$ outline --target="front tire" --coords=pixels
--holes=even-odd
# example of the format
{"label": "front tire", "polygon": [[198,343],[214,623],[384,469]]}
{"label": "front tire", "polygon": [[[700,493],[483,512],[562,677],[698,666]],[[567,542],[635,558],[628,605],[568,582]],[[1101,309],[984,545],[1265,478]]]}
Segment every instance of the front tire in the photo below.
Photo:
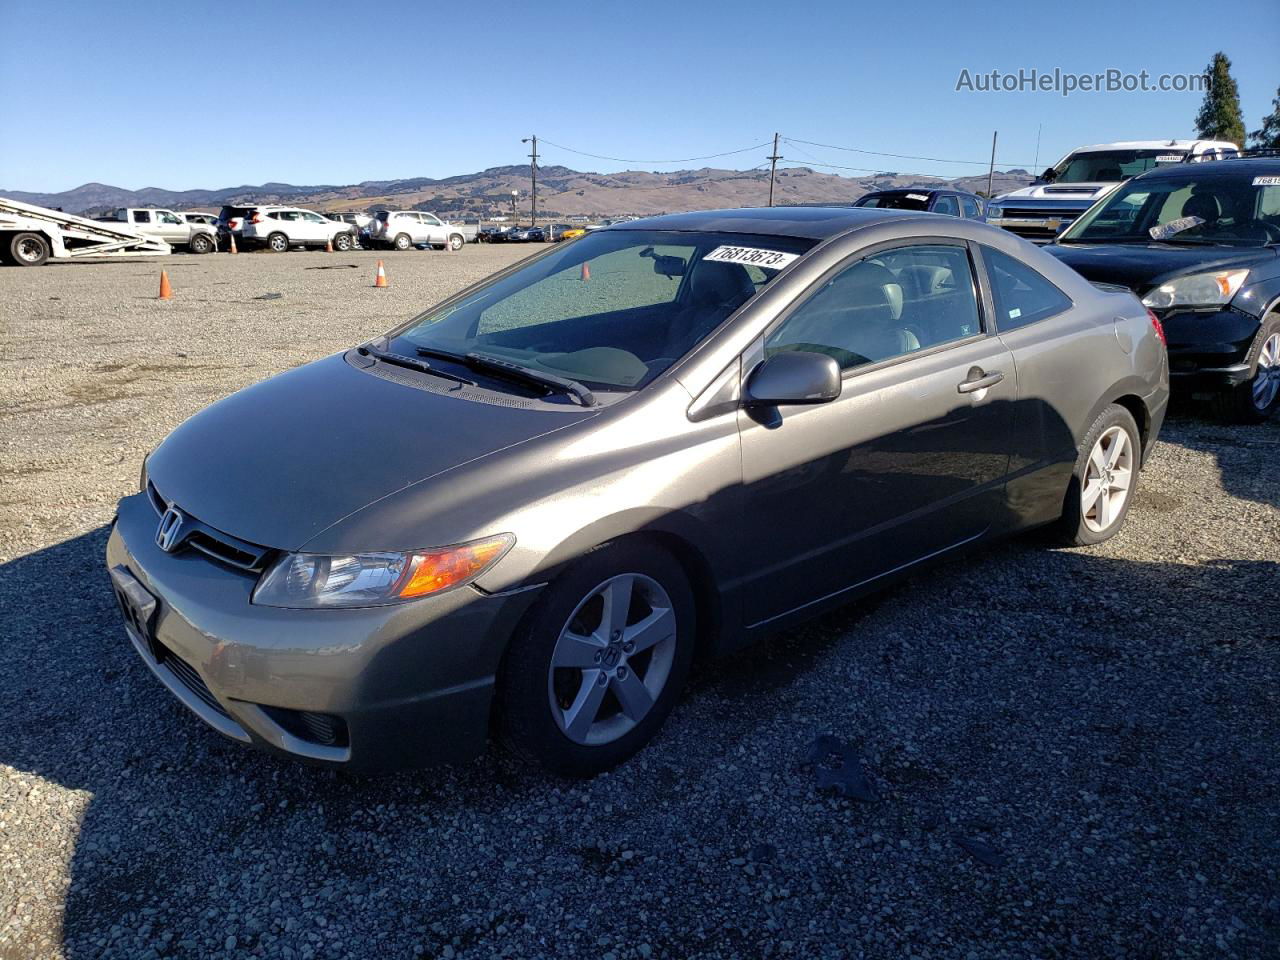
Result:
{"label": "front tire", "polygon": [[277,232],[270,235],[267,241],[267,247],[273,252],[280,253],[287,252],[290,246],[289,239],[285,234]]}
{"label": "front tire", "polygon": [[674,706],[687,678],[694,652],[695,611],[693,594],[682,566],[656,545],[638,541],[607,544],[594,550],[550,584],[511,642],[498,682],[499,720],[502,737],[520,758],[562,775],[584,777],[603,772],[626,760],[652,739]]}
{"label": "front tire", "polygon": [[1264,321],[1253,350],[1254,374],[1249,380],[1230,389],[1221,396],[1220,410],[1227,418],[1239,423],[1256,424],[1266,421],[1280,406],[1280,314],[1273,313]]}
{"label": "front tire", "polygon": [[1122,526],[1133,500],[1142,460],[1141,438],[1136,423],[1128,410],[1117,404],[1111,404],[1103,410],[1091,426],[1079,447],[1076,467],[1069,485],[1058,530],[1059,538],[1067,545],[1090,545],[1102,542],[1115,535]]}

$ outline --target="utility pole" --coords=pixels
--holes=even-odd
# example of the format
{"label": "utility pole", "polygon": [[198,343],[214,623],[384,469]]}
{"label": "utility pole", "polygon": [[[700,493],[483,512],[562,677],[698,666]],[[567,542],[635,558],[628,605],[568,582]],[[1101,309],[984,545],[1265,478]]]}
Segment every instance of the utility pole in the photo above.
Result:
{"label": "utility pole", "polygon": [[531,135],[531,137],[522,139],[522,143],[532,143],[532,150],[529,155],[531,159],[531,178],[532,182],[531,207],[531,226],[536,226],[537,208],[537,179],[536,181],[538,153],[537,152],[537,139],[536,135]]}
{"label": "utility pole", "polygon": [[1038,175],[1039,171],[1038,164],[1038,158],[1041,140],[1042,124],[1038,125],[1035,154],[1035,158],[1032,171],[1033,175]]}
{"label": "utility pole", "polygon": [[989,200],[992,195],[992,186],[998,131],[993,131],[993,136],[991,158],[989,169],[987,197]]}
{"label": "utility pole", "polygon": [[774,185],[777,160],[782,159],[778,154],[779,135],[776,131],[773,140],[773,152],[767,159],[771,161],[769,188],[769,195],[768,206],[773,207]]}

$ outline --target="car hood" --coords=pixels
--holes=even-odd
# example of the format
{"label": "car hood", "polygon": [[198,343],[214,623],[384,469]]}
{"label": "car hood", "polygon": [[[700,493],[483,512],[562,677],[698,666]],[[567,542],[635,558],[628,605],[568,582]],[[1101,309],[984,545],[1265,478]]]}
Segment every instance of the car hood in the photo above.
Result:
{"label": "car hood", "polygon": [[1084,182],[1086,183],[1054,184],[1049,183],[1029,186],[1002,195],[989,202],[998,205],[1009,201],[1040,200],[1092,200],[1101,193],[1115,186],[1116,182]]}
{"label": "car hood", "polygon": [[152,453],[147,463],[148,476],[162,496],[201,522],[253,544],[295,551],[325,529],[372,502],[458,466],[575,423],[593,414],[567,410],[552,411],[479,402],[412,387],[356,369],[337,355],[292,370],[222,399],[184,422]]}
{"label": "car hood", "polygon": [[1073,268],[1088,280],[1121,285],[1141,295],[1173,276],[1209,270],[1248,267],[1273,260],[1277,253],[1270,248],[1237,248],[1217,246],[1181,246],[1152,242],[1148,243],[1088,244],[1054,243],[1041,248]]}

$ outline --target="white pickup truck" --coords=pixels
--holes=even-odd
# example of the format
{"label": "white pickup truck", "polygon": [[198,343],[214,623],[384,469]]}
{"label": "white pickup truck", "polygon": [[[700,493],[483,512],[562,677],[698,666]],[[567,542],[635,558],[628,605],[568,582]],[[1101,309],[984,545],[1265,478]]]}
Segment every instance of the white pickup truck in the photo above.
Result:
{"label": "white pickup truck", "polygon": [[169,246],[184,248],[193,253],[202,254],[213,252],[217,245],[216,227],[203,223],[189,222],[173,211],[156,208],[118,208],[113,216],[98,218],[100,222],[112,222],[125,223],[136,232],[165,241]]}
{"label": "white pickup truck", "polygon": [[1239,147],[1231,142],[1202,140],[1169,140],[1165,141],[1131,141],[1083,146],[1074,150],[1056,164],[1046,169],[1032,185],[997,197],[988,203],[986,220],[1034,242],[1047,242],[1119,183],[1159,166],[1189,162],[1224,159],[1239,155]]}

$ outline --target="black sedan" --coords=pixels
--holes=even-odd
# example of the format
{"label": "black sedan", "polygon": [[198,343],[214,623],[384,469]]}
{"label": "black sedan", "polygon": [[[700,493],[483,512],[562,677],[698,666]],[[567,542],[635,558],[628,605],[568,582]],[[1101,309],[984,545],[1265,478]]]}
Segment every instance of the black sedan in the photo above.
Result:
{"label": "black sedan", "polygon": [[1261,422],[1280,405],[1280,158],[1226,160],[1161,168],[1128,181],[1092,207],[1046,249],[1090,280],[1121,285],[1134,291],[1162,322],[1168,339],[1171,376],[1175,385],[1214,392],[1222,413],[1242,422]]}
{"label": "black sedan", "polygon": [[854,202],[853,206],[922,211],[977,220],[985,220],[985,207],[983,199],[965,191],[946,189],[911,188],[874,191],[864,195]]}

